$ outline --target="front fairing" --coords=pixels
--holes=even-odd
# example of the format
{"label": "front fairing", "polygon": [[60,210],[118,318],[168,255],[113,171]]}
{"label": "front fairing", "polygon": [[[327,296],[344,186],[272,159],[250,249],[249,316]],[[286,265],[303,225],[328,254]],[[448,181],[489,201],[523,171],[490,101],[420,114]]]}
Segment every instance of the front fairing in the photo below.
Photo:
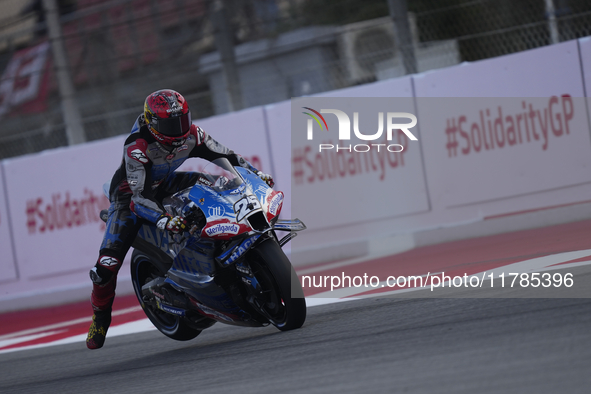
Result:
{"label": "front fairing", "polygon": [[[226,159],[218,159],[212,163],[213,173],[208,173],[199,177],[200,181],[192,188],[188,195],[191,201],[204,212],[206,223],[201,232],[201,237],[228,240],[250,234],[264,232],[269,230],[273,221],[279,216],[283,200],[283,193],[275,191],[250,170],[240,167],[232,167]],[[210,170],[209,165],[204,170],[204,172]]]}

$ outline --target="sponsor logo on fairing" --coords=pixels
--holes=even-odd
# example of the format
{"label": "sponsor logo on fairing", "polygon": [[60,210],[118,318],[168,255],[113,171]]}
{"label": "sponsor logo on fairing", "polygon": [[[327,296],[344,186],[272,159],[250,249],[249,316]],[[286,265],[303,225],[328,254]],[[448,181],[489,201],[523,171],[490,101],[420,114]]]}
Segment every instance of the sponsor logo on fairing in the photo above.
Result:
{"label": "sponsor logo on fairing", "polygon": [[224,215],[225,214],[225,210],[223,206],[211,206],[213,207],[208,207],[208,216],[215,216],[219,217]]}
{"label": "sponsor logo on fairing", "polygon": [[156,301],[159,308],[160,309],[168,313],[180,316],[184,316],[185,315],[185,311],[181,309],[175,308],[162,303],[157,297]]}
{"label": "sponsor logo on fairing", "polygon": [[258,238],[259,237],[251,237],[243,242],[232,254],[225,263],[227,265],[235,261],[245,253],[254,243]]}
{"label": "sponsor logo on fairing", "polygon": [[223,234],[238,234],[239,230],[239,226],[235,224],[227,223],[219,223],[204,230],[207,235],[209,236],[213,236]]}
{"label": "sponsor logo on fairing", "polygon": [[199,182],[208,186],[212,186],[212,182],[206,178],[201,176],[199,176],[198,181]]}
{"label": "sponsor logo on fairing", "polygon": [[273,215],[276,215],[278,211],[279,207],[281,207],[284,197],[282,193],[278,193],[270,200],[269,205],[268,212]]}

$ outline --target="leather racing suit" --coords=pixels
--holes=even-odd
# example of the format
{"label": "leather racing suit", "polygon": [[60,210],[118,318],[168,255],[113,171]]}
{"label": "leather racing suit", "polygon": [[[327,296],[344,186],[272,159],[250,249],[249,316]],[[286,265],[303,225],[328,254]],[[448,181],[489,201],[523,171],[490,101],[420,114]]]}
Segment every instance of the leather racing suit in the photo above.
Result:
{"label": "leather racing suit", "polygon": [[217,142],[200,128],[192,124],[186,143],[178,147],[165,147],[155,140],[144,121],[143,113],[137,119],[124,145],[123,158],[111,181],[109,193],[110,205],[105,233],[100,249],[98,261],[90,273],[93,284],[91,300],[94,310],[101,311],[110,310],[115,296],[117,274],[128,251],[144,219],[155,224],[165,211],[161,203],[163,198],[195,184],[199,174],[194,172],[175,172],[188,158],[197,157],[211,161],[223,157],[227,158],[232,165],[245,167],[257,173],[257,169],[240,156]]}

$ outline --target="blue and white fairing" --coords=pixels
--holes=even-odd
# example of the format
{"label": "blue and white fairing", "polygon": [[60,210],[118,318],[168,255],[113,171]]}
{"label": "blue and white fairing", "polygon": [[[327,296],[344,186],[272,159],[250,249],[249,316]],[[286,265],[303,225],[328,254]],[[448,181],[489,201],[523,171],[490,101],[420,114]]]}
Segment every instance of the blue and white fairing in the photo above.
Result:
{"label": "blue and white fairing", "polygon": [[[213,319],[239,323],[245,320],[244,313],[235,303],[223,287],[216,282],[216,277],[223,268],[240,262],[241,258],[249,251],[260,237],[272,230],[289,231],[297,231],[306,228],[300,221],[278,221],[284,197],[282,192],[275,191],[250,170],[239,167],[234,167],[225,159],[217,159],[206,167],[199,176],[197,184],[164,200],[164,208],[172,215],[185,215],[198,207],[206,220],[198,234],[170,236],[151,225],[142,226],[139,237],[148,240],[173,258],[173,263],[168,272],[166,282],[178,290],[189,294],[194,307]],[[206,311],[208,308],[222,315],[216,317]],[[245,280],[257,280],[245,273]]]}

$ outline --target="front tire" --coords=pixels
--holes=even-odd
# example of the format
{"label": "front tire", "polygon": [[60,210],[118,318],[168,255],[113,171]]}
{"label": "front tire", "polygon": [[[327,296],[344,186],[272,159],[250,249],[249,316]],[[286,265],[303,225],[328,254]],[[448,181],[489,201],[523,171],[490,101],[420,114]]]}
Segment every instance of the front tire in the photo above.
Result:
{"label": "front tire", "polygon": [[269,239],[262,242],[249,253],[247,260],[254,275],[263,288],[262,311],[269,319],[272,324],[282,331],[286,331],[300,328],[305,322],[307,310],[302,287],[293,267],[284,252],[274,239]]}
{"label": "front tire", "polygon": [[167,271],[166,266],[145,253],[134,250],[131,260],[131,273],[134,289],[137,297],[146,315],[155,327],[165,335],[173,339],[181,341],[191,340],[200,334],[202,330],[197,330],[188,326],[188,325],[181,317],[170,314],[149,305],[143,303],[142,286],[152,280],[158,277],[164,277]]}

